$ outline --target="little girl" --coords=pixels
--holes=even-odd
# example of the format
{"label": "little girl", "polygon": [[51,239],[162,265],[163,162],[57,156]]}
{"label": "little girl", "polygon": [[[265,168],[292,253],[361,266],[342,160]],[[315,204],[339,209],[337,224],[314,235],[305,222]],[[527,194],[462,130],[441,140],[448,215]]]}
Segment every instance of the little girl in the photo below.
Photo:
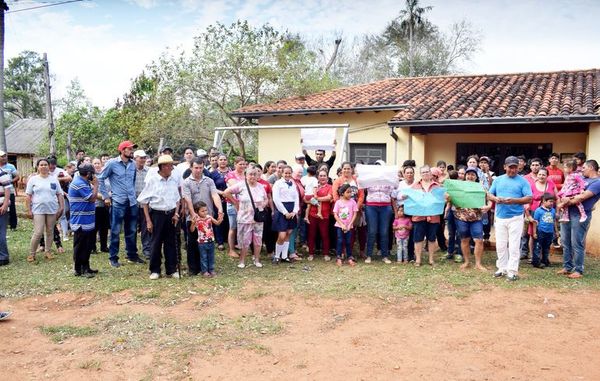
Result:
{"label": "little girl", "polygon": [[333,209],[337,239],[336,243],[336,264],[341,267],[342,263],[342,246],[344,243],[346,250],[346,257],[349,265],[354,267],[356,263],[352,255],[352,244],[351,246],[352,229],[357,216],[358,208],[356,201],[352,197],[353,191],[349,184],[344,184],[338,189],[341,197],[335,204]]}
{"label": "little girl", "polygon": [[393,223],[393,228],[396,239],[397,245],[397,262],[408,262],[408,244],[411,228],[412,230],[412,223],[410,218],[404,215],[404,209],[403,205],[399,205],[396,212],[396,217]]}
{"label": "little girl", "polygon": [[214,270],[215,256],[215,239],[212,224],[220,225],[220,222],[208,213],[207,204],[201,201],[199,203],[194,205],[198,218],[190,226],[190,231],[194,232],[197,228],[198,232],[198,245],[200,256],[200,270],[204,277],[214,277],[216,274]]}
{"label": "little girl", "polygon": [[[581,174],[577,172],[577,164],[575,160],[569,160],[564,163],[564,167],[565,181],[561,190],[558,194],[559,198],[567,198],[576,196],[584,192],[585,188],[585,183]],[[568,207],[565,207],[564,203],[559,203],[557,206],[560,217],[559,222],[570,222],[569,218]],[[587,220],[587,215],[581,203],[574,205],[578,208],[580,215],[580,222],[583,222]]]}

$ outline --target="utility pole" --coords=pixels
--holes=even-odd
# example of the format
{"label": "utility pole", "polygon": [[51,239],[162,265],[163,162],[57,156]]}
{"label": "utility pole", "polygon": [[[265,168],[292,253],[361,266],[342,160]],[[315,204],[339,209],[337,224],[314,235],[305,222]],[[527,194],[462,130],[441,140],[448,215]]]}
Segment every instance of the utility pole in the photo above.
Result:
{"label": "utility pole", "polygon": [[5,12],[9,9],[8,6],[4,0],[2,0],[0,6],[0,74],[0,149],[7,153],[6,137],[5,135],[4,122],[4,52],[5,30]]}
{"label": "utility pole", "polygon": [[50,89],[51,91],[49,71],[49,67],[46,52],[43,55],[43,64],[44,68],[43,72],[45,85],[46,101],[46,113],[48,125],[49,146],[51,155],[56,155],[56,146],[54,132],[55,132],[53,118]]}

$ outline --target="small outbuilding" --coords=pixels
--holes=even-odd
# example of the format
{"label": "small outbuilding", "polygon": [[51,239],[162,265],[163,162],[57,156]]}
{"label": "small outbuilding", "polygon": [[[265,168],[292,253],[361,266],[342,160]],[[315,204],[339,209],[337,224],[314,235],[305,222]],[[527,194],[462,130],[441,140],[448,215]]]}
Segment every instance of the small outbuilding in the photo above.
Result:
{"label": "small outbuilding", "polygon": [[45,141],[48,131],[48,123],[46,119],[20,119],[14,123],[5,130],[8,161],[17,167],[22,179],[27,179],[29,175],[35,171],[34,164],[39,157],[39,149],[41,144]]}

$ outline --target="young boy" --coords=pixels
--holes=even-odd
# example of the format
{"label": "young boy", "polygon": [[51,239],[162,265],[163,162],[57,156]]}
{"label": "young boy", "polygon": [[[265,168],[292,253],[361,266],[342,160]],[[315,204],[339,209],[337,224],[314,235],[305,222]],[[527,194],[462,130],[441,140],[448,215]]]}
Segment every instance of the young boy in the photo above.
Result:
{"label": "young boy", "polygon": [[550,266],[549,255],[550,246],[554,236],[554,224],[556,213],[554,208],[555,196],[549,193],[543,193],[541,206],[535,210],[533,218],[534,227],[533,232],[534,232],[533,237],[535,241],[534,246],[534,251],[532,259],[532,265],[537,268],[542,268]]}
{"label": "young boy", "polygon": [[[305,189],[305,196],[315,196],[315,191],[318,186],[318,181],[316,176],[317,172],[317,168],[314,166],[309,166],[307,169],[307,175],[301,178],[301,182]],[[309,216],[311,207],[317,206],[317,216],[322,219],[321,207],[321,203],[319,202],[313,197],[309,203],[307,203],[305,218],[304,218],[307,224],[309,223]]]}
{"label": "young boy", "polygon": [[198,216],[198,217],[190,226],[190,231],[192,232],[196,229],[198,229],[198,244],[200,256],[200,270],[204,277],[214,277],[216,274],[214,269],[215,255],[215,238],[212,226],[213,223],[219,226],[220,222],[210,215],[209,215],[206,203],[201,201],[193,206]]}

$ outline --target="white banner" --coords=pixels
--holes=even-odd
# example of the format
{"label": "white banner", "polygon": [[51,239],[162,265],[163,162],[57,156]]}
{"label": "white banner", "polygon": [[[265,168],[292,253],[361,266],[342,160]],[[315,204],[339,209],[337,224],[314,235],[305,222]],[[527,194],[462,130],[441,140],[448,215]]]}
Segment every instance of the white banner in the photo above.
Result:
{"label": "white banner", "polygon": [[302,144],[302,148],[308,150],[318,150],[333,151],[335,150],[335,146],[334,142],[336,137],[336,128],[302,128],[301,131]]}
{"label": "white banner", "polygon": [[356,176],[357,174],[359,188],[363,189],[375,186],[383,186],[387,185],[396,188],[399,183],[398,172],[399,168],[396,166],[369,165],[357,164],[355,170]]}

